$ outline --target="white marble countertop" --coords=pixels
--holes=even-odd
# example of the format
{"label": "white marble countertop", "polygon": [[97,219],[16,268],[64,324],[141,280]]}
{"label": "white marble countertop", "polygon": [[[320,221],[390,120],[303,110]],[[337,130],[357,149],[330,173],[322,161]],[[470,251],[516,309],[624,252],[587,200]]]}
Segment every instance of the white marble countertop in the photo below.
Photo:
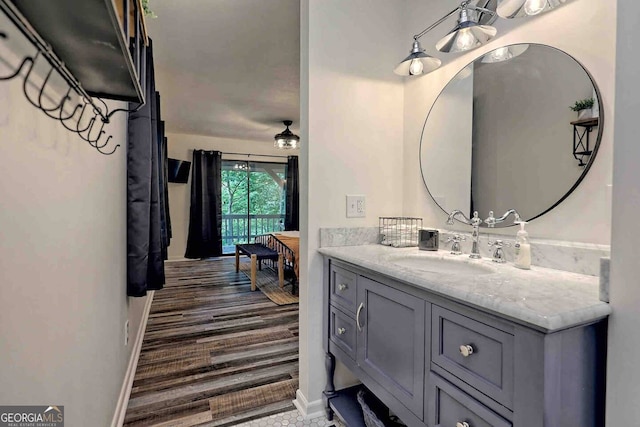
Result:
{"label": "white marble countertop", "polygon": [[[490,259],[472,260],[466,255],[451,256],[448,251],[440,250],[436,252],[421,251],[416,248],[393,248],[381,245],[364,245],[320,248],[319,253],[367,269],[449,298],[458,302],[485,310],[547,332],[552,332],[606,317],[612,312],[609,304],[599,301],[599,285],[597,277],[533,266],[530,270],[522,270],[514,267],[512,263],[501,264],[493,263]],[[393,262],[408,257],[414,265],[419,265],[421,258],[439,258],[452,267],[450,273],[432,272],[404,266]],[[482,274],[458,272],[468,269],[465,264],[457,268],[456,263],[477,265],[482,270]]]}

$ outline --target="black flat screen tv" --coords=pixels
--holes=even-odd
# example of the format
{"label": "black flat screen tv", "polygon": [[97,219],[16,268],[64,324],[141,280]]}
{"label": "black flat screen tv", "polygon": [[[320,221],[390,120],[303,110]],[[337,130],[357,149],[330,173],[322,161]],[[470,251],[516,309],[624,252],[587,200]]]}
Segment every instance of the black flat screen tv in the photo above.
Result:
{"label": "black flat screen tv", "polygon": [[175,183],[187,183],[189,176],[191,162],[169,158],[168,161],[168,181]]}

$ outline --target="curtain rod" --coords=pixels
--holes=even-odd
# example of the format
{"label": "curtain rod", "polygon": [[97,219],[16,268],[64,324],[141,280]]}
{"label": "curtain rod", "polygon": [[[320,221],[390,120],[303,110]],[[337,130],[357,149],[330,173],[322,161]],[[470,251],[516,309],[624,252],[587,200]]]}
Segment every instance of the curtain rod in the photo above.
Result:
{"label": "curtain rod", "polygon": [[287,158],[291,156],[271,155],[251,154],[243,153],[225,152],[221,152],[221,154],[232,155],[239,155],[251,157],[251,156],[258,157],[270,157],[283,158]]}

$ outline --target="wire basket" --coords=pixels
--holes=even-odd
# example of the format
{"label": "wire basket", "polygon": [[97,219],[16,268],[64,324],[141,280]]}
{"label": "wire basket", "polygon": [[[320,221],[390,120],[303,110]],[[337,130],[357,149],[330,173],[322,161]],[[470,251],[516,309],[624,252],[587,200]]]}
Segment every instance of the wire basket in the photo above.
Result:
{"label": "wire basket", "polygon": [[395,247],[407,247],[418,246],[419,236],[419,231],[422,227],[422,218],[408,217],[379,217],[379,243],[383,245]]}

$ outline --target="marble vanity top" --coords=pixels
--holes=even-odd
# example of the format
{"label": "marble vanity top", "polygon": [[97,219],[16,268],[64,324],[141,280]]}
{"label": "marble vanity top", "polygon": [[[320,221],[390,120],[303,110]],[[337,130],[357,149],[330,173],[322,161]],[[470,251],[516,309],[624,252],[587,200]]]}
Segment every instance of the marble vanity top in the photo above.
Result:
{"label": "marble vanity top", "polygon": [[[512,263],[501,264],[493,263],[490,259],[472,260],[466,255],[451,255],[448,251],[440,250],[436,252],[421,251],[416,248],[396,248],[380,245],[364,245],[320,248],[319,252],[326,256],[362,267],[406,283],[447,297],[462,303],[488,311],[547,332],[552,332],[603,318],[612,313],[609,304],[599,301],[599,285],[597,277],[533,266],[530,270],[522,270],[514,267]],[[444,265],[451,266],[450,274],[441,268],[431,269],[430,265],[435,262],[434,258],[442,260]],[[420,258],[425,258],[425,267],[420,269]],[[462,268],[456,268],[459,262]]]}

